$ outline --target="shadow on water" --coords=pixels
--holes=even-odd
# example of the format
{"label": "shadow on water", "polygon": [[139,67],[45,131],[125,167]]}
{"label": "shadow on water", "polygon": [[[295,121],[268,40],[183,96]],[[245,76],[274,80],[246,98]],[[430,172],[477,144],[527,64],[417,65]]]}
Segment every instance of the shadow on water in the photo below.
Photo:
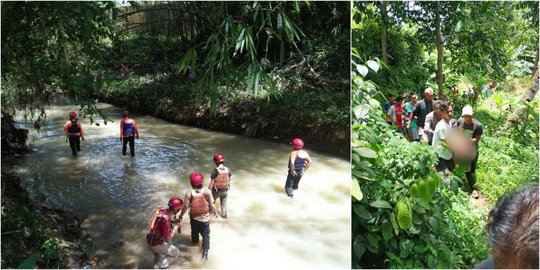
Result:
{"label": "shadow on water", "polygon": [[119,135],[120,109],[106,104],[99,105],[115,122],[96,126],[83,119],[86,140],[81,143],[81,151],[78,156],[72,156],[62,131],[67,113],[75,108],[68,106],[53,106],[48,112],[48,118],[42,122],[40,135],[31,133],[36,138],[32,145],[37,151],[13,165],[23,177],[30,192],[53,206],[83,213],[87,218],[82,225],[85,251],[97,258],[97,268],[151,268],[153,259],[144,238],[148,218],[154,208],[166,205],[169,196],[178,195],[183,198],[184,191],[189,188],[188,174],[196,170],[202,172],[207,186],[214,165],[212,159],[215,152],[222,152],[233,174],[228,206],[229,220],[213,220],[211,226],[211,248],[208,261],[201,265],[199,247],[191,245],[189,219],[184,217],[182,233],[172,241],[181,249],[181,255],[171,267],[202,268],[255,267],[260,266],[293,268],[297,267],[350,268],[350,161],[329,156],[307,149],[315,162],[300,182],[300,188],[292,200],[285,195],[283,188],[287,172],[287,161],[291,146],[177,125],[150,116],[132,115],[139,125],[140,139],[136,140],[135,157],[122,156]]}

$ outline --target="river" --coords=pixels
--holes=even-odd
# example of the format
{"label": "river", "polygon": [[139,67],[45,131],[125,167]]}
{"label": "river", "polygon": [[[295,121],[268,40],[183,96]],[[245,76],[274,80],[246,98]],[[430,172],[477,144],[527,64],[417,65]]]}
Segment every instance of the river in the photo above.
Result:
{"label": "river", "polygon": [[146,225],[154,208],[165,206],[170,196],[178,195],[182,198],[189,185],[188,175],[194,171],[203,172],[206,187],[213,167],[213,154],[220,151],[225,157],[225,163],[233,172],[231,189],[228,200],[228,220],[217,219],[211,222],[211,245],[208,261],[201,263],[199,247],[191,245],[188,215],[184,216],[182,233],[174,238],[173,242],[181,251],[181,255],[170,268],[351,268],[351,253],[350,161],[312,151],[305,145],[314,162],[304,176],[293,199],[288,198],[283,189],[286,176],[287,158],[292,146],[277,143],[179,125],[150,116],[130,113],[139,125],[140,139],[136,141],[136,157],[122,156],[119,129],[121,109],[108,104],[99,103],[99,107],[113,119],[114,123],[90,125],[88,119],[82,119],[86,140],[81,142],[81,153],[73,157],[63,134],[63,127],[69,111],[77,110],[75,106],[61,105],[47,107],[47,118],[43,121],[40,135],[30,128],[31,124],[21,126],[30,129],[29,139],[33,152],[11,165],[24,180],[24,185],[32,196],[54,207],[78,212],[87,217],[82,225],[85,251],[95,257],[98,263],[91,268],[152,268],[153,257],[145,242]]}

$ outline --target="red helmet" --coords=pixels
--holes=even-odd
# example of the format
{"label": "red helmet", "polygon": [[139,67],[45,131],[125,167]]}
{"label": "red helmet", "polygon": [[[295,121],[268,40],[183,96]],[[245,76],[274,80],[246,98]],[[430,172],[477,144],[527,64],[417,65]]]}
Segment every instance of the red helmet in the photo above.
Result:
{"label": "red helmet", "polygon": [[189,176],[191,185],[196,187],[197,186],[201,186],[203,183],[204,179],[203,175],[199,172],[194,172]]}
{"label": "red helmet", "polygon": [[217,153],[215,154],[213,159],[216,164],[216,165],[224,162],[224,157],[221,153]]}
{"label": "red helmet", "polygon": [[292,143],[295,150],[299,150],[303,148],[304,147],[304,143],[303,140],[299,139],[300,138],[297,138],[293,139],[291,143]]}
{"label": "red helmet", "polygon": [[77,116],[76,112],[73,111],[68,114],[68,115],[70,119],[75,119]]}
{"label": "red helmet", "polygon": [[124,117],[129,117],[129,113],[126,109],[122,114],[123,117],[126,118]]}
{"label": "red helmet", "polygon": [[176,196],[172,196],[174,197],[171,197],[168,203],[168,208],[176,212],[181,209],[182,209],[184,205],[183,206],[183,201],[179,198]]}

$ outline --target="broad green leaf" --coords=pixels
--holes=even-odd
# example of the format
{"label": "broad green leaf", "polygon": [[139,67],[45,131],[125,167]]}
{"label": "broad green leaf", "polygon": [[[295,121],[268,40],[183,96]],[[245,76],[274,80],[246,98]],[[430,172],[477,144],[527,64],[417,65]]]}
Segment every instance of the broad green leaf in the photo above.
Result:
{"label": "broad green leaf", "polygon": [[38,254],[32,254],[32,255],[23,261],[23,263],[20,263],[22,264],[18,266],[18,269],[35,269],[36,265],[36,261]]}
{"label": "broad green leaf", "polygon": [[384,200],[379,200],[372,202],[369,204],[373,207],[377,208],[381,208],[392,209],[391,205],[386,201]]}
{"label": "broad green leaf", "polygon": [[363,197],[363,195],[359,184],[357,180],[353,179],[352,180],[351,195],[356,199],[359,201],[361,201]]}
{"label": "broad green leaf", "polygon": [[368,233],[367,237],[368,241],[368,242],[373,249],[376,249],[378,247],[379,237],[377,234],[373,233]]}
{"label": "broad green leaf", "polygon": [[369,59],[366,63],[369,67],[370,68],[374,71],[377,72],[379,69],[379,65],[376,61],[370,60]]}
{"label": "broad green leaf", "polygon": [[373,150],[369,148],[363,147],[355,147],[357,148],[353,148],[353,151],[357,153],[361,156],[368,158],[375,158],[377,157],[377,153]]}
{"label": "broad green leaf", "polygon": [[495,93],[493,96],[493,98],[499,108],[501,108],[503,105],[503,101],[501,97],[500,97],[498,93]]}
{"label": "broad green leaf", "polygon": [[353,204],[353,210],[355,213],[357,215],[363,219],[365,219],[366,220],[371,218],[372,216],[370,212],[363,206],[360,204]]}
{"label": "broad green leaf", "polygon": [[386,241],[392,237],[392,226],[390,222],[386,221],[382,224],[382,231],[383,239]]}
{"label": "broad green leaf", "polygon": [[367,67],[364,65],[357,65],[356,67],[358,72],[359,72],[362,77],[366,77],[366,75],[367,75],[369,71]]}
{"label": "broad green leaf", "polygon": [[363,236],[359,235],[357,235],[354,240],[353,247],[355,254],[359,259],[362,257],[365,252],[366,247],[365,244],[365,240]]}

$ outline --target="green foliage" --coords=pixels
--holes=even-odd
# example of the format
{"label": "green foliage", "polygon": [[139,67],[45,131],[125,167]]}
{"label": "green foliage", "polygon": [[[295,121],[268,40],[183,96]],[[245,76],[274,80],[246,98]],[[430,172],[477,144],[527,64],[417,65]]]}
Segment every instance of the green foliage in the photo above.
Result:
{"label": "green foliage", "polygon": [[481,215],[471,209],[468,203],[468,195],[456,188],[462,176],[456,175],[443,179],[435,172],[436,154],[430,146],[419,143],[410,143],[390,129],[384,122],[379,103],[373,96],[380,95],[375,84],[364,79],[368,72],[374,72],[378,68],[372,68],[373,64],[356,64],[360,58],[357,50],[353,49],[353,67],[352,108],[354,116],[352,122],[352,169],[353,181],[357,182],[362,196],[352,196],[352,204],[353,268],[468,268],[486,257],[489,251],[486,240],[477,236],[482,234],[484,223]]}
{"label": "green foliage", "polygon": [[30,256],[21,263],[17,268],[18,269],[35,269],[37,257],[38,257],[38,254],[33,254]]}
{"label": "green foliage", "polygon": [[100,87],[102,70],[100,64],[106,48],[107,41],[111,35],[112,25],[108,11],[115,8],[114,2],[7,2],[2,4],[3,13],[2,20],[2,111],[10,113],[15,109],[26,110],[31,117],[52,99],[54,93],[65,93],[79,100],[87,100]]}
{"label": "green foliage", "polygon": [[64,255],[64,253],[59,245],[58,240],[51,238],[46,239],[41,246],[41,248],[43,251],[43,255],[46,260],[48,265],[50,261],[54,261],[62,259]]}

